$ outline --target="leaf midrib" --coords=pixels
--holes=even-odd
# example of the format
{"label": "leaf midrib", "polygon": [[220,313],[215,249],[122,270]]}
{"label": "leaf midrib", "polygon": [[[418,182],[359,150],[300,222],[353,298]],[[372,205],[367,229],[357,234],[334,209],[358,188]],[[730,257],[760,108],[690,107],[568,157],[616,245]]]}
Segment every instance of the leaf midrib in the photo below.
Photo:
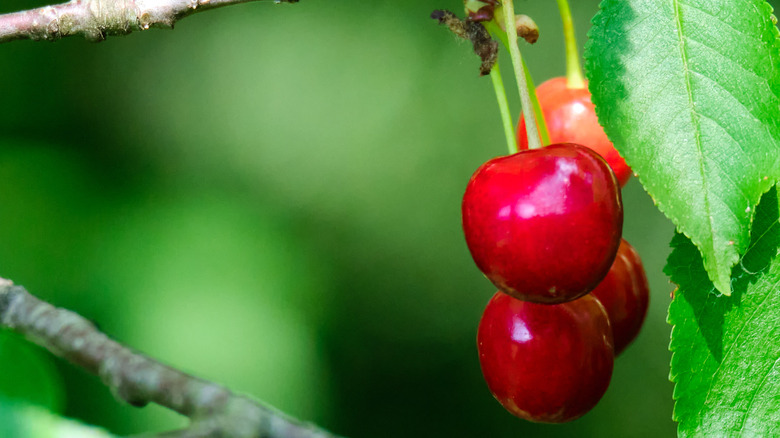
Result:
{"label": "leaf midrib", "polygon": [[714,254],[715,248],[714,241],[715,231],[709,198],[709,184],[705,173],[704,158],[701,140],[701,129],[697,119],[699,115],[694,104],[690,73],[691,70],[688,63],[688,58],[684,34],[683,36],[682,20],[680,8],[680,0],[672,0],[674,8],[675,20],[679,42],[680,53],[683,65],[683,73],[685,81],[685,85],[689,106],[691,113],[691,123],[695,133],[695,142],[699,158],[699,167],[703,188],[704,205],[706,210],[707,218],[707,222],[709,226],[710,244],[711,248]]}

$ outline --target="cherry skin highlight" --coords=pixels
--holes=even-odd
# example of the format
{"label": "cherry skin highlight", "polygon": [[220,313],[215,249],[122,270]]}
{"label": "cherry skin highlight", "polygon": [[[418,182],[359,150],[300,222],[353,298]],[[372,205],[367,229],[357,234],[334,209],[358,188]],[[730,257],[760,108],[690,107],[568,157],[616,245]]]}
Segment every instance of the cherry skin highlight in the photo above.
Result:
{"label": "cherry skin highlight", "polygon": [[643,324],[649,306],[649,286],[643,266],[638,253],[628,242],[623,239],[618,250],[615,260],[606,277],[590,294],[599,300],[606,309],[613,331],[616,356],[623,352],[638,334]]}
{"label": "cherry skin highlight", "polygon": [[611,378],[614,360],[611,328],[605,309],[596,299],[589,295],[574,301],[556,305],[537,304],[518,300],[498,291],[488,303],[479,325],[477,340],[481,368],[488,387],[496,399],[513,415],[530,421],[548,423],[562,423],[577,419],[594,407],[605,393]]}
{"label": "cherry skin highlight", "polygon": [[[558,77],[546,81],[536,88],[537,97],[545,119],[552,143],[570,142],[584,145],[594,150],[604,158],[613,170],[621,187],[626,184],[631,175],[631,170],[610,141],[599,124],[595,111],[595,107],[591,101],[591,95],[587,88],[575,89],[567,87],[566,77]],[[520,118],[517,131],[519,149],[523,150],[528,149],[528,144],[524,118]]]}
{"label": "cherry skin highlight", "polygon": [[620,190],[613,174],[604,160],[589,148],[572,144],[558,144],[539,149],[525,151],[487,161],[473,174],[467,186],[462,205],[463,227],[467,245],[479,269],[501,290],[519,299],[533,302],[552,304],[570,301],[588,293],[604,278],[613,262],[621,239],[623,212]]}

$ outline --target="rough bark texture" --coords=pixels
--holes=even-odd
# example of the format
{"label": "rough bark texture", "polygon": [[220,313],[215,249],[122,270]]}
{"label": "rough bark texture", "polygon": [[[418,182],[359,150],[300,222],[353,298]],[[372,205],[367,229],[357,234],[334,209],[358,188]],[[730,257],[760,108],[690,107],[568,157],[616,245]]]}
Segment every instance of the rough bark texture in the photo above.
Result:
{"label": "rough bark texture", "polygon": [[118,398],[136,406],[142,406],[151,402],[167,407],[191,419],[191,428],[173,432],[164,436],[260,438],[285,437],[308,438],[336,438],[331,434],[313,425],[300,422],[249,397],[235,394],[224,387],[189,375],[159,363],[114,341],[100,331],[89,321],[73,312],[53,306],[31,295],[22,287],[0,277],[0,327],[10,328],[54,353],[100,377]]}
{"label": "rough bark texture", "polygon": [[[172,28],[176,21],[196,12],[234,4],[244,3],[257,0],[73,0],[66,3],[29,10],[0,15],[0,42],[22,39],[43,40],[53,41],[67,36],[82,35],[91,41],[102,41],[109,35],[123,35],[135,31],[158,27]],[[295,3],[299,0],[274,0],[275,3]]]}

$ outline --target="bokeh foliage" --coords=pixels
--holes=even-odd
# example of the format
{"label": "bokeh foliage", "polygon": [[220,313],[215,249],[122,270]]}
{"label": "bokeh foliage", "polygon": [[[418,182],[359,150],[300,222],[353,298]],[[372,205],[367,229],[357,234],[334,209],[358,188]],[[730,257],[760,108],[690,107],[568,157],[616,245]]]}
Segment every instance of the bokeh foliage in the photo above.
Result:
{"label": "bokeh foliage", "polygon": [[[635,180],[625,186],[626,237],[643,256],[653,294],[645,330],[616,364],[612,385],[600,405],[580,421],[556,427],[530,424],[511,417],[490,397],[478,367],[475,344],[477,322],[493,290],[471,261],[460,230],[460,200],[468,177],[480,163],[504,151],[503,135],[489,79],[479,77],[475,55],[427,17],[433,8],[460,9],[460,1],[406,1],[340,2],[303,1],[296,5],[248,4],[192,16],[178,24],[175,32],[155,30],[92,44],[74,38],[56,43],[14,42],[0,48],[0,256],[0,275],[27,286],[32,292],[93,319],[109,334],[173,365],[252,394],[292,414],[350,436],[394,437],[399,436],[667,436],[674,433],[665,315],[672,286],[661,272],[673,230]],[[117,404],[95,378],[39,353],[32,361],[56,367],[51,378],[65,395],[64,413],[121,434],[178,427],[183,419],[156,407],[137,409]],[[563,46],[555,1],[516,1],[517,9],[534,17],[543,33],[536,47],[522,46],[536,82],[564,73]],[[572,2],[581,44],[598,2]],[[34,6],[17,0],[2,3],[3,12]]]}

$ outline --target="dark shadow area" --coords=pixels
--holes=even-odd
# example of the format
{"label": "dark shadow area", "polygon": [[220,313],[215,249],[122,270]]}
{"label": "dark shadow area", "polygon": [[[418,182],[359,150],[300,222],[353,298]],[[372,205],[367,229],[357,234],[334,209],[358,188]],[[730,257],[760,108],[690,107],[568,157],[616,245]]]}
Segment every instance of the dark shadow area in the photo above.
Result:
{"label": "dark shadow area", "polygon": [[756,216],[751,233],[751,242],[748,250],[740,262],[732,269],[732,293],[730,297],[718,295],[704,268],[701,256],[698,250],[688,238],[678,232],[673,239],[671,246],[675,249],[669,257],[666,272],[683,292],[683,297],[695,311],[695,316],[701,332],[713,357],[720,363],[723,358],[723,330],[724,316],[735,306],[739,306],[748,286],[761,278],[777,254],[780,243],[780,232],[777,190],[774,186],[761,199],[756,211]]}

